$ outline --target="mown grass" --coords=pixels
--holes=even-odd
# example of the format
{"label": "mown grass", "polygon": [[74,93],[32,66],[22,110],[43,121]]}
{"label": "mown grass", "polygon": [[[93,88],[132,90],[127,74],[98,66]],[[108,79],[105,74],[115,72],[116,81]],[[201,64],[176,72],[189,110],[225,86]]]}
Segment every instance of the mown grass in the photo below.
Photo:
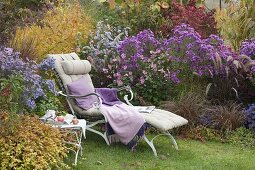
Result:
{"label": "mown grass", "polygon": [[[82,157],[79,157],[78,164],[76,167],[72,166],[71,169],[84,170],[114,170],[131,169],[162,170],[189,169],[187,170],[210,169],[220,169],[224,170],[228,169],[235,170],[255,170],[255,149],[243,148],[229,144],[225,144],[218,142],[210,142],[202,143],[198,141],[178,139],[179,149],[178,151],[171,147],[169,140],[165,137],[160,137],[155,140],[155,144],[158,152],[159,157],[154,157],[152,152],[148,145],[143,140],[139,143],[135,152],[130,152],[124,145],[118,144],[107,146],[99,136],[88,132],[86,140],[83,140],[83,147],[84,151]],[[70,164],[73,160],[72,154],[67,160]],[[150,134],[149,137],[153,137]]]}

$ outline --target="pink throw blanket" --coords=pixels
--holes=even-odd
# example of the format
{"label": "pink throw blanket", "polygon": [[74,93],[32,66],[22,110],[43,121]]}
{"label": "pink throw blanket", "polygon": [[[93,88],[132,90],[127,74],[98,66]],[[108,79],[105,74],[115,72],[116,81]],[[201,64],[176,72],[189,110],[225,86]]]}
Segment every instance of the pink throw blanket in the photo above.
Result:
{"label": "pink throw blanket", "polygon": [[124,103],[120,104],[116,104],[112,106],[107,105],[103,104],[101,106],[101,111],[103,115],[107,118],[107,120],[114,131],[116,135],[118,135],[120,141],[125,144],[128,144],[134,137],[145,122],[145,120],[143,116],[137,111]]}

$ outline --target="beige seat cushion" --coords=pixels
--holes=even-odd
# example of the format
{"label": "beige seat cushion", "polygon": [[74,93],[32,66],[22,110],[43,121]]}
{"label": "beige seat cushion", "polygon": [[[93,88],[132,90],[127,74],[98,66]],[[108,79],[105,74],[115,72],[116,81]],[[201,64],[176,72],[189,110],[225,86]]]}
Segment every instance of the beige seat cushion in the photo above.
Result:
{"label": "beige seat cushion", "polygon": [[170,112],[163,110],[159,109],[155,109],[150,113],[142,113],[147,123],[151,124],[154,127],[160,130],[161,131],[167,131],[174,128],[184,125],[188,123],[188,120],[187,120],[182,117]]}

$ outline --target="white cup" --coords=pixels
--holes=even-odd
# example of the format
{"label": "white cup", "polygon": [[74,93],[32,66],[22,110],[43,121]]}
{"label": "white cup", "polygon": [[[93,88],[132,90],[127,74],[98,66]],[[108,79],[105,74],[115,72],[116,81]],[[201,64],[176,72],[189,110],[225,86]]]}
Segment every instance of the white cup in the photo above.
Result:
{"label": "white cup", "polygon": [[56,116],[56,111],[54,110],[47,110],[46,113],[46,117],[49,118],[50,117],[54,119]]}

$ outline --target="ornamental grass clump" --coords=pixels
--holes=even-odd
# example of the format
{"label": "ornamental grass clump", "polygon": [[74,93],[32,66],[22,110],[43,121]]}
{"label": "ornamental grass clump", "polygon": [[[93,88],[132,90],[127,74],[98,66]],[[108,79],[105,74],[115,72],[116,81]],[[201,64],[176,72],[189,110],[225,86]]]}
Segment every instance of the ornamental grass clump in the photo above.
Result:
{"label": "ornamental grass clump", "polygon": [[210,82],[207,87],[206,92],[209,99],[213,99],[216,104],[224,103],[224,101],[229,100],[237,100],[240,102],[249,102],[254,97],[255,93],[253,89],[253,84],[252,86],[254,72],[255,64],[251,58],[243,55],[239,56],[235,59],[230,56],[226,60],[222,59],[217,53],[217,57],[213,60],[213,64],[210,70],[210,76],[207,78]]}
{"label": "ornamental grass clump", "polygon": [[171,101],[161,102],[163,103],[159,106],[162,107],[164,109],[177,114],[183,117],[189,121],[189,126],[194,128],[195,127],[199,125],[200,125],[200,117],[203,113],[206,106],[207,108],[207,101],[202,96],[192,93],[188,93],[187,95],[181,96],[179,100],[175,101]]}
{"label": "ornamental grass clump", "polygon": [[7,104],[7,109],[9,104],[10,107],[17,105],[21,107],[14,109],[19,112],[23,112],[23,108],[28,109],[34,109],[36,106],[36,101],[42,98],[46,98],[47,94],[51,93],[56,95],[57,94],[54,81],[50,79],[46,79],[42,76],[48,72],[46,71],[52,69],[54,64],[54,60],[50,59],[46,59],[41,64],[37,64],[32,60],[24,60],[19,57],[20,53],[16,52],[10,48],[0,48],[0,68],[1,66],[0,75],[0,91],[2,95],[1,97],[1,105]]}
{"label": "ornamental grass clump", "polygon": [[229,102],[224,105],[216,105],[208,107],[205,109],[205,113],[201,118],[201,120],[202,124],[207,126],[218,130],[222,132],[228,132],[236,129],[244,125],[244,114],[242,105],[235,102]]}
{"label": "ornamental grass clump", "polygon": [[69,167],[64,163],[64,159],[67,155],[67,149],[64,145],[62,140],[62,136],[60,132],[52,127],[44,124],[36,117],[32,117],[24,115],[19,115],[10,113],[1,109],[0,114],[0,169],[61,169],[65,169]]}

